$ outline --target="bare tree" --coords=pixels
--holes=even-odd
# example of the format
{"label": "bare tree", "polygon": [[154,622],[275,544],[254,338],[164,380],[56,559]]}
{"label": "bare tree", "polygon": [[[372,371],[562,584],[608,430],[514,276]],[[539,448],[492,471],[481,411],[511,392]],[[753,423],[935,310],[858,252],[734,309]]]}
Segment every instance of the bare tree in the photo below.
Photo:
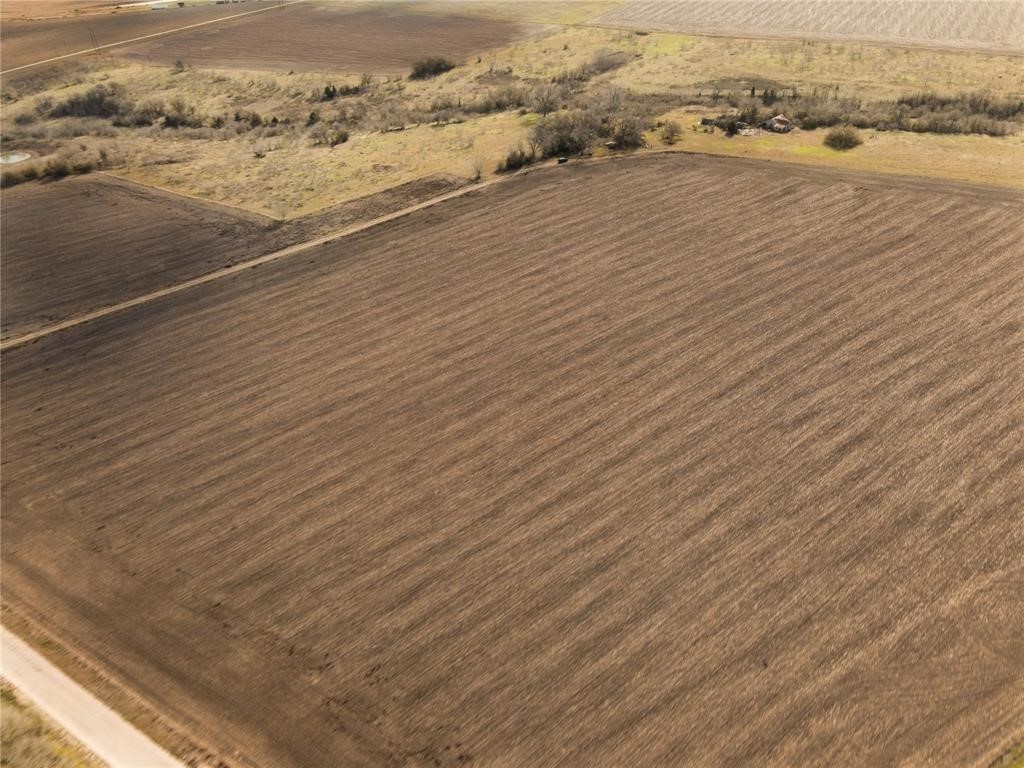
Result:
{"label": "bare tree", "polygon": [[558,109],[563,97],[562,89],[556,85],[551,83],[545,83],[536,88],[533,94],[533,107],[535,111],[544,116]]}

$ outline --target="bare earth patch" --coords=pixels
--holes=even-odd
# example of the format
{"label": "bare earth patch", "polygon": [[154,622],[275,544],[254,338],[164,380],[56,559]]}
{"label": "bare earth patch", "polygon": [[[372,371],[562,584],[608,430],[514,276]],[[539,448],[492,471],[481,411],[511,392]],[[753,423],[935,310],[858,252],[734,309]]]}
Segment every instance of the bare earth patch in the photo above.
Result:
{"label": "bare earth patch", "polygon": [[923,44],[982,50],[1003,50],[1024,52],[1024,6],[1016,0],[630,0],[598,17],[600,23],[628,25],[695,33],[792,37],[849,40],[869,40],[900,44]]}
{"label": "bare earth patch", "polygon": [[432,56],[447,56],[460,63],[467,57],[504,44],[527,33],[532,28],[512,22],[469,16],[411,13],[401,4],[362,8],[339,3],[327,4],[302,3],[284,8],[281,13],[260,14],[148,41],[119,51],[123,57],[169,65],[180,59],[192,66],[279,71],[283,70],[397,74],[407,74],[414,61]]}
{"label": "bare earth patch", "polygon": [[1020,193],[716,158],[667,156],[548,168],[291,258],[3,353],[4,597],[46,627],[74,637],[82,654],[226,754],[263,765],[621,765],[986,764],[1000,756],[1024,719],[1024,616],[1017,610],[1023,583],[1024,387],[1017,364],[1024,350],[1024,232]]}
{"label": "bare earth patch", "polygon": [[[273,0],[250,0],[244,5],[205,5],[169,8],[165,11],[130,11],[111,13],[77,15],[66,18],[27,20],[5,20],[0,34],[2,69],[6,70],[50,58],[93,48],[93,34],[98,45],[108,45],[130,39],[262,8],[273,8]],[[28,75],[17,75],[16,80]]]}
{"label": "bare earth patch", "polygon": [[339,204],[312,215],[284,223],[248,212],[177,195],[101,175],[52,183],[26,185],[5,191],[2,197],[2,235],[4,246],[2,329],[4,338],[121,302],[215,270],[400,209],[463,185],[463,180],[445,176],[431,176]]}

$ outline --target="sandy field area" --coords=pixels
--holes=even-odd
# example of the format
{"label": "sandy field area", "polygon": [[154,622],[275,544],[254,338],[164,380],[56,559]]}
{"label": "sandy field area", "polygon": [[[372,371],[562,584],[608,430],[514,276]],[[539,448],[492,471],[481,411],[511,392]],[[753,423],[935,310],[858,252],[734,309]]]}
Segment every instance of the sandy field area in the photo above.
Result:
{"label": "sandy field area", "polygon": [[3,296],[0,320],[4,339],[164,288],[190,278],[413,205],[462,185],[465,180],[443,176],[428,177],[335,206],[312,215],[282,222],[236,208],[219,205],[117,179],[102,173],[53,183],[24,185],[5,191],[0,199],[0,233],[4,247],[0,286]]}
{"label": "sandy field area", "polygon": [[447,56],[459,63],[470,56],[504,45],[532,29],[527,25],[475,16],[409,13],[404,4],[366,6],[324,2],[299,4],[285,8],[281,13],[252,15],[226,24],[213,25],[157,39],[121,50],[121,55],[141,61],[171,64],[180,59],[189,66],[280,71],[322,71],[406,75],[415,61],[432,56]]}

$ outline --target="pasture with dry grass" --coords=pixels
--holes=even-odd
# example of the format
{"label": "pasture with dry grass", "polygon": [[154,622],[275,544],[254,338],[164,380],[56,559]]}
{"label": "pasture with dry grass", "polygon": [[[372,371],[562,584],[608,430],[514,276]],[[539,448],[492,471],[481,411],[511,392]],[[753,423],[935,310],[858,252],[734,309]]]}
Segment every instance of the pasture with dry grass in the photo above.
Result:
{"label": "pasture with dry grass", "polygon": [[15,768],[102,768],[103,763],[86,751],[58,727],[46,718],[20,694],[4,681],[0,680],[0,751],[3,755],[3,765]]}
{"label": "pasture with dry grass", "polygon": [[[981,94],[1014,108],[1024,101],[1024,76],[1015,56],[855,43],[730,39],[630,32],[599,27],[568,27],[518,20],[487,21],[487,3],[448,6],[447,16],[436,3],[391,9],[303,4],[158,38],[83,62],[77,70],[35,73],[5,87],[4,146],[35,153],[38,176],[52,157],[60,167],[107,170],[140,182],[241,207],[279,219],[309,214],[340,202],[442,172],[468,179],[491,176],[512,148],[529,143],[547,91],[555,90],[552,108],[615,111],[623,105],[648,129],[694,105],[708,115],[741,110],[752,100],[762,112],[809,110],[816,120],[869,119],[869,126],[1007,133],[1003,140],[943,142],[889,130],[880,143],[905,146],[908,161],[890,165],[891,154],[858,153],[858,167],[964,179],[966,169],[978,167],[977,180],[1011,186],[1024,183],[1019,154],[1022,112],[973,113],[954,106],[918,117],[895,100],[931,93]],[[686,140],[671,145],[677,150],[770,156],[799,161],[809,157],[798,139],[738,147],[726,141]],[[114,90],[123,107],[110,116],[53,117],[54,108],[99,88]],[[452,56],[456,69],[428,80],[409,80],[412,63],[431,52]],[[381,29],[405,29],[402,25],[450,31],[441,35],[381,37]],[[317,29],[317,43],[289,52],[280,46],[294,45],[293,30]],[[603,57],[615,66],[585,70]],[[610,134],[592,142],[600,152]],[[496,46],[474,55],[466,51],[489,45]],[[324,100],[328,88],[343,95]]]}

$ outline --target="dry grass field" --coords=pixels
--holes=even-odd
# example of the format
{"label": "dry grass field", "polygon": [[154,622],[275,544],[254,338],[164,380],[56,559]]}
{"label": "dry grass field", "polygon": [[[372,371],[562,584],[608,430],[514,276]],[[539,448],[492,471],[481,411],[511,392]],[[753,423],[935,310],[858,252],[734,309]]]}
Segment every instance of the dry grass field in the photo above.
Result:
{"label": "dry grass field", "polygon": [[600,23],[713,34],[793,37],[852,40],[870,40],[901,44],[919,44],[976,49],[1024,51],[1024,5],[1017,0],[629,0],[597,17]]}
{"label": "dry grass field", "polygon": [[702,111],[694,108],[683,108],[665,113],[660,119],[677,121],[684,129],[680,138],[669,145],[660,138],[657,130],[648,131],[647,141],[660,151],[694,152],[788,162],[843,169],[945,179],[970,183],[1024,189],[1024,135],[1005,137],[937,135],[892,131],[862,131],[864,144],[854,152],[838,152],[822,145],[823,131],[795,131],[785,136],[764,132],[757,136],[726,137],[722,132],[704,133],[698,126]]}
{"label": "dry grass field", "polygon": [[4,681],[0,681],[0,749],[3,766],[13,768],[103,768],[103,763],[87,752],[65,732],[53,723]]}
{"label": "dry grass field", "polygon": [[105,5],[109,7],[110,3],[105,3],[100,0],[5,0],[0,5],[0,20],[6,21],[18,19],[54,18],[88,12],[100,12]]}
{"label": "dry grass field", "polygon": [[155,39],[119,50],[120,55],[138,60],[169,65],[180,59],[191,66],[250,70],[347,72],[406,75],[414,61],[431,56],[446,56],[460,62],[470,56],[502,45],[529,32],[530,26],[477,16],[409,13],[404,4],[379,4],[368,7],[338,3],[303,3],[284,8],[281,13],[259,14]]}
{"label": "dry grass field", "polygon": [[1009,750],[1024,721],[1024,617],[1018,609],[1024,582],[1024,377],[1024,230],[1021,193],[725,159],[674,155],[546,168],[305,254],[199,287],[3,353],[3,598],[238,765],[568,766],[573,765],[985,765]]}

